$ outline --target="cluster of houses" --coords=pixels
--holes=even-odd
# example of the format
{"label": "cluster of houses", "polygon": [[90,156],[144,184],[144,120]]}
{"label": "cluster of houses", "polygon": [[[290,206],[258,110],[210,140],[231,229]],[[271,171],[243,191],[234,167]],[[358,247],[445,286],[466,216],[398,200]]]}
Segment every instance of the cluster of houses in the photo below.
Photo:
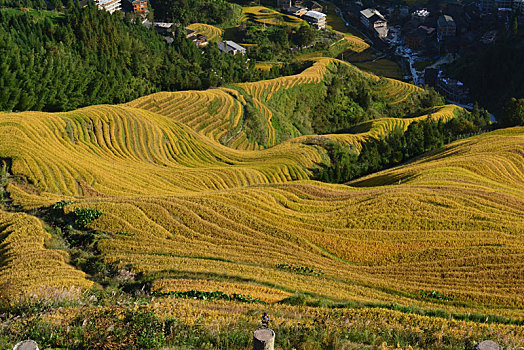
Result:
{"label": "cluster of houses", "polygon": [[451,52],[455,52],[462,48],[477,44],[489,44],[496,40],[497,32],[501,27],[508,26],[511,18],[515,16],[524,16],[524,0],[478,0],[474,2],[465,3],[452,0],[446,0],[437,4],[429,4],[413,7],[393,5],[374,8],[365,8],[360,0],[346,4],[346,13],[350,22],[364,31],[388,43],[392,32],[400,34],[405,44],[413,50],[425,50],[438,54],[443,50]]}
{"label": "cluster of houses", "polygon": [[130,11],[138,15],[142,15],[148,12],[148,0],[125,0],[125,4],[122,4],[122,0],[93,0],[99,8],[107,11],[111,13],[118,11],[122,11],[124,6]]}
{"label": "cluster of houses", "polygon": [[365,28],[369,30],[379,38],[384,40],[388,35],[388,26],[387,22],[385,18],[378,10],[369,8],[360,11],[360,21]]}
{"label": "cluster of houses", "polygon": [[[151,22],[145,19],[142,24],[148,28],[154,27],[155,31],[162,36],[163,36],[167,43],[174,43],[173,32],[173,27],[177,24],[166,22]],[[202,48],[208,45],[209,43],[207,36],[200,34],[196,31],[189,28],[185,28],[186,38],[193,42],[195,46]],[[242,54],[242,55],[246,53],[246,49],[232,41],[225,40],[218,43],[218,48],[222,51],[234,55],[238,53]]]}
{"label": "cluster of houses", "polygon": [[[437,3],[429,2],[424,5],[403,6],[394,1],[385,0],[374,8],[368,8],[360,1],[353,1],[345,3],[343,11],[346,18],[352,25],[368,35],[381,50],[406,58],[412,73],[415,62],[432,63],[446,56],[453,56],[461,51],[480,52],[497,40],[500,33],[507,31],[517,17],[517,24],[524,24],[524,0],[478,0],[467,2],[452,0],[444,0]],[[419,82],[432,86],[438,91],[453,101],[464,103],[468,100],[469,90],[461,82],[448,78],[445,72],[438,68],[440,63],[422,69]]]}
{"label": "cluster of houses", "polygon": [[208,45],[208,40],[207,36],[200,34],[198,34],[195,30],[187,28],[185,28],[186,34],[186,38],[187,38],[193,42],[197,47],[204,47]]}
{"label": "cluster of houses", "polygon": [[445,75],[444,71],[434,68],[426,68],[424,75],[426,85],[431,86],[437,91],[448,98],[449,100],[463,104],[469,103],[469,94],[470,90],[460,81],[450,78]]}
{"label": "cluster of houses", "polygon": [[325,29],[326,25],[326,15],[322,13],[323,7],[319,3],[315,1],[311,1],[307,3],[299,0],[292,4],[291,0],[277,0],[277,6],[283,12],[300,18],[304,20],[309,24],[314,27],[318,29]]}

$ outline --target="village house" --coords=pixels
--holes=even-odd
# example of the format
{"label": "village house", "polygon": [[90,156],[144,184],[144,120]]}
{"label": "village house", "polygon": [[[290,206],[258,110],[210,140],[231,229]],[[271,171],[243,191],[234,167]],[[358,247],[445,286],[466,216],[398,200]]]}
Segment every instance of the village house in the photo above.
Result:
{"label": "village house", "polygon": [[326,15],[320,12],[314,11],[307,11],[302,17],[306,22],[320,30],[320,29],[324,29],[326,26]]}
{"label": "village house", "polygon": [[148,12],[148,1],[146,0],[128,0],[131,4],[132,5],[133,13],[138,14],[144,14]]}
{"label": "village house", "polygon": [[192,37],[196,35],[196,31],[189,28],[185,28],[186,36],[186,38],[190,39]]}
{"label": "village house", "polygon": [[198,33],[194,30],[187,28],[185,28],[186,34],[186,38],[187,38],[193,42],[197,47],[204,47],[208,45],[208,43],[207,36],[205,36],[201,34],[196,34]]}
{"label": "village house", "polygon": [[114,11],[119,11],[122,9],[121,4],[121,0],[95,0],[95,4],[101,9],[105,10],[111,13],[116,12]]}
{"label": "village house", "polygon": [[232,41],[225,40],[218,43],[218,47],[221,51],[235,55],[238,53],[240,53],[244,55],[246,53],[246,49],[240,45]]}
{"label": "village house", "polygon": [[301,17],[305,14],[306,14],[308,10],[305,8],[301,6],[292,6],[286,9],[285,8],[285,12],[291,15],[298,16],[296,17]]}
{"label": "village house", "polygon": [[411,14],[411,19],[416,22],[419,23],[424,23],[427,19],[429,17],[430,13],[426,8],[422,8],[424,9],[419,9],[415,11]]}
{"label": "village house", "polygon": [[360,11],[360,20],[363,25],[368,28],[376,35],[380,38],[383,39],[387,37],[388,33],[387,21],[384,17],[378,10],[374,9],[367,9]]}
{"label": "village house", "polygon": [[456,26],[455,22],[451,16],[447,15],[443,15],[438,18],[437,25],[437,39],[439,42],[445,40],[446,38],[453,37],[456,35]]}

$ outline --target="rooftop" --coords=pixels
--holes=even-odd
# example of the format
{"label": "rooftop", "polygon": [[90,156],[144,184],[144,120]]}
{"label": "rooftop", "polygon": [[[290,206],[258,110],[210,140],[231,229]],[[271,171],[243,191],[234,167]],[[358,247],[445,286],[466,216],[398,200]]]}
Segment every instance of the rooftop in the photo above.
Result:
{"label": "rooftop", "polygon": [[444,16],[440,16],[438,20],[440,24],[444,24],[444,23],[452,25],[456,24],[455,23],[455,22],[451,16],[447,15],[442,15]]}
{"label": "rooftop", "polygon": [[375,15],[379,17],[381,20],[385,20],[383,16],[378,10],[369,8],[361,11],[360,10],[361,15],[362,15],[369,19]]}
{"label": "rooftop", "polygon": [[325,17],[326,17],[326,15],[320,12],[316,11],[309,11],[307,12],[306,12],[305,16],[319,20]]}
{"label": "rooftop", "polygon": [[429,16],[430,12],[426,9],[420,9],[415,11],[414,10],[413,15],[416,16],[421,17],[425,17]]}
{"label": "rooftop", "polygon": [[289,12],[294,12],[292,13],[304,10],[307,10],[303,7],[297,6],[292,6],[286,10]]}
{"label": "rooftop", "polygon": [[241,51],[245,51],[245,48],[238,44],[232,41],[230,41],[226,40],[222,42],[224,46],[224,47],[228,47],[233,49],[236,50]]}

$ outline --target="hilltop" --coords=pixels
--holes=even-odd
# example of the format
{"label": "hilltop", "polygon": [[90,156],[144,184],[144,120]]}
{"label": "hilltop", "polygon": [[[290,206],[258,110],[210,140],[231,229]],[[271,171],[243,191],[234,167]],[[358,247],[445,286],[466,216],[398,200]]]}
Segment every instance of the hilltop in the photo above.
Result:
{"label": "hilltop", "polygon": [[[270,147],[294,137],[321,132],[327,134],[339,131],[336,127],[347,127],[358,123],[354,116],[337,116],[341,123],[319,119],[334,116],[339,112],[322,109],[329,92],[335,94],[342,84],[348,84],[343,93],[344,103],[353,103],[352,110],[353,115],[363,114],[363,118],[395,117],[405,129],[410,121],[406,114],[417,114],[416,118],[422,119],[431,112],[433,118],[449,119],[458,108],[453,106],[438,106],[433,109],[430,101],[425,108],[421,108],[421,100],[432,98],[430,93],[413,85],[392,79],[379,77],[359,70],[345,62],[329,58],[318,58],[310,62],[311,66],[299,74],[251,83],[232,84],[228,87],[203,91],[165,92],[150,95],[130,102],[129,106],[151,111],[188,125],[194,130],[231,148],[253,150]],[[367,128],[366,132],[384,134],[384,130],[392,130],[397,124],[378,132],[387,123],[385,119],[377,119],[379,126],[373,127],[362,125],[359,130]],[[339,101],[329,101],[338,109],[344,108]],[[340,75],[348,78],[344,83],[340,82]],[[364,97],[369,100],[363,102],[359,101]]]}

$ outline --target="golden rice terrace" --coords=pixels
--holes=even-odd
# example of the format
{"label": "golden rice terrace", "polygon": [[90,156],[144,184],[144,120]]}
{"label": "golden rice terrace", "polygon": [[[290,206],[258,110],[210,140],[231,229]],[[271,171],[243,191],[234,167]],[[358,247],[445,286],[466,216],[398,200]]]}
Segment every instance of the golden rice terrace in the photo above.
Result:
{"label": "golden rice terrace", "polygon": [[[326,160],[325,149],[308,141],[318,137],[358,146],[370,138],[378,138],[397,128],[406,129],[412,121],[430,117],[440,120],[453,119],[455,106],[441,106],[419,117],[378,119],[363,124],[353,134],[303,135],[277,143],[272,118],[275,112],[271,102],[275,93],[306,84],[319,84],[335,61],[322,58],[302,73],[294,76],[209,90],[153,94],[124,105],[89,107],[66,113],[0,113],[0,155],[7,173],[6,189],[12,206],[27,213],[0,212],[0,282],[2,298],[37,292],[43,288],[91,288],[90,276],[68,264],[68,253],[49,244],[49,234],[31,213],[63,200],[65,215],[81,208],[99,209],[103,214],[86,227],[107,233],[97,246],[103,261],[150,278],[153,292],[220,291],[248,295],[267,303],[267,309],[287,318],[297,310],[325,320],[326,324],[364,319],[377,326],[390,317],[393,323],[404,317],[401,312],[378,309],[345,310],[333,317],[325,309],[296,309],[276,303],[297,293],[324,300],[378,305],[392,303],[424,309],[441,309],[460,314],[477,313],[524,319],[524,128],[511,128],[457,141],[414,161],[339,186],[310,180],[313,170]],[[216,302],[216,310],[204,301],[185,301],[166,311],[160,302],[157,311],[161,314],[175,313],[193,323],[192,312],[198,308],[205,319],[221,308],[238,320],[246,313],[229,309],[227,302]],[[241,125],[247,97],[267,120],[267,146],[248,139]],[[369,76],[378,82],[375,91],[389,103],[398,103],[419,89],[406,83]],[[441,320],[438,326],[481,335],[485,327]],[[500,326],[500,338],[524,339],[522,327]],[[428,324],[429,317],[409,315],[405,321],[421,327]],[[265,17],[258,13],[245,13],[249,16]]]}

